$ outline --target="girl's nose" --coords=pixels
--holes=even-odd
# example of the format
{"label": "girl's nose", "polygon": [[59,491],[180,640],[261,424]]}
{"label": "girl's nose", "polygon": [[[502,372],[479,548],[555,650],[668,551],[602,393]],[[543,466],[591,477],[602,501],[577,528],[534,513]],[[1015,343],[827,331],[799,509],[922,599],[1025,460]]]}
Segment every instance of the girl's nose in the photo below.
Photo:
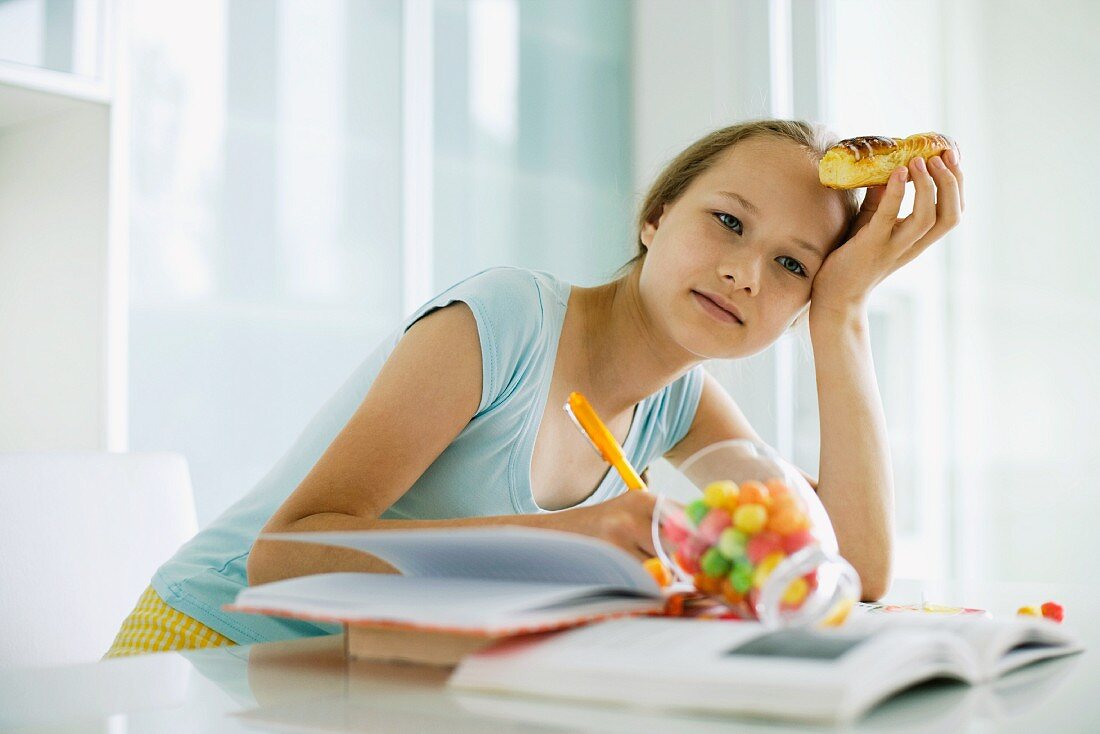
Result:
{"label": "girl's nose", "polygon": [[757,258],[747,257],[741,257],[735,259],[731,258],[722,264],[722,278],[736,289],[747,289],[751,295],[755,295],[759,292],[760,272],[761,268]]}

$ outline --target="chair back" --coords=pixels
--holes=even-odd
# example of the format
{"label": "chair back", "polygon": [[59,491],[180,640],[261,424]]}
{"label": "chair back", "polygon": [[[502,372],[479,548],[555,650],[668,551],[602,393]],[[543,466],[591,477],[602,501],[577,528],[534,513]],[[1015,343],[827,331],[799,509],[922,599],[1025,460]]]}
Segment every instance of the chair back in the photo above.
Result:
{"label": "chair back", "polygon": [[187,460],[175,453],[114,453],[91,451],[0,452],[0,666],[49,666],[98,660],[110,646],[123,619],[130,612],[156,569],[196,532],[196,514]]}

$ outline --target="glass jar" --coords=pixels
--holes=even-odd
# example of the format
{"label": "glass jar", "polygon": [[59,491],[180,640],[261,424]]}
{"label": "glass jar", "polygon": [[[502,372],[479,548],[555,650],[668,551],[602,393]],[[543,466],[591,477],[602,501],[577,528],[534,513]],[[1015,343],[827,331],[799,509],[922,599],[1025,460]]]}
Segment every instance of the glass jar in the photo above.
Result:
{"label": "glass jar", "polygon": [[678,470],[700,490],[700,494],[686,505],[665,496],[659,497],[654,511],[653,538],[657,555],[677,580],[692,584],[697,590],[721,601],[739,617],[758,620],[771,628],[810,625],[832,626],[841,624],[862,593],[859,578],[853,567],[839,555],[835,533],[823,505],[801,473],[765,444],[744,440],[727,440],[707,446],[688,458]]}

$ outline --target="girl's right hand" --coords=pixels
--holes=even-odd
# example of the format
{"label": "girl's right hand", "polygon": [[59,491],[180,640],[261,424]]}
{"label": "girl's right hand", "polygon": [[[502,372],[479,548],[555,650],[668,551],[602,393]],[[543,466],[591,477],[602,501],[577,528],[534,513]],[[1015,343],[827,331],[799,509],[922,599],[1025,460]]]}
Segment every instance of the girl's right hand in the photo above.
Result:
{"label": "girl's right hand", "polygon": [[591,536],[611,543],[643,561],[656,555],[653,545],[651,527],[656,495],[648,491],[630,490],[612,499],[592,506],[572,509],[546,516],[554,528]]}

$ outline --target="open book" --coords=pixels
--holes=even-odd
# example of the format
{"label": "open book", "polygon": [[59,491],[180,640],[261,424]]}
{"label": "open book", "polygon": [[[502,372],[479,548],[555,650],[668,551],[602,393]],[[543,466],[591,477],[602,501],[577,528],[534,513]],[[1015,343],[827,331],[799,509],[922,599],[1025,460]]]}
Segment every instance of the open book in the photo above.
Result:
{"label": "open book", "polygon": [[878,702],[919,682],[948,677],[975,685],[1035,661],[1081,651],[1083,647],[1069,630],[1044,619],[995,620],[979,617],[926,618],[906,615],[860,615],[839,628],[768,631],[755,622],[726,623],[676,618],[615,620],[557,634],[506,642],[464,658],[449,681],[454,690],[525,694],[712,713],[728,713],[816,722],[851,721],[863,715]]}
{"label": "open book", "polygon": [[[301,541],[353,548],[377,556],[399,570],[402,574],[334,573],[307,576],[245,588],[228,610],[347,624],[349,653],[355,656],[454,664],[461,655],[504,636],[554,630],[618,616],[661,613],[665,601],[661,590],[637,560],[613,545],[577,534],[546,530],[504,526],[474,528],[383,531],[286,533],[261,536],[266,539]],[[423,631],[450,634],[449,643],[438,636],[426,641]],[[420,658],[434,651],[436,657]]]}

